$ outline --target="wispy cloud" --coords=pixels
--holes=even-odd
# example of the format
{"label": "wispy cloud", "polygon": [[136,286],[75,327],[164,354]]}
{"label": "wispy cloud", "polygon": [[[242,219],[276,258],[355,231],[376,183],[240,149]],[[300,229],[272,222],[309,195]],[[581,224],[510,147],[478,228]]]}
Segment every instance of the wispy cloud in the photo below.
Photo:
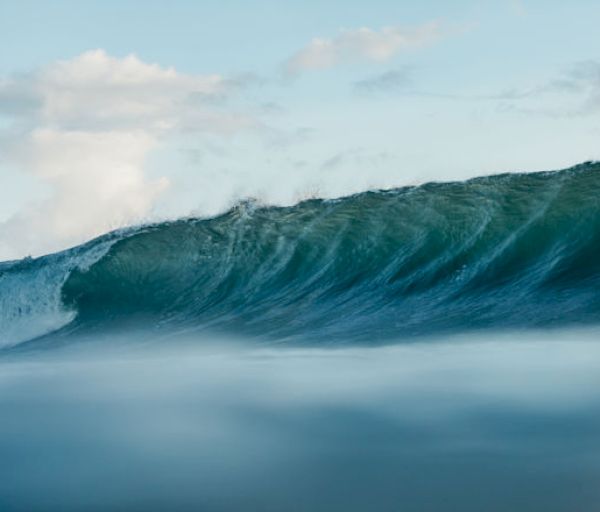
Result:
{"label": "wispy cloud", "polygon": [[406,91],[412,84],[411,70],[407,67],[399,69],[389,70],[380,74],[355,82],[354,87],[357,92],[371,94],[376,93]]}
{"label": "wispy cloud", "polygon": [[591,60],[578,63],[547,81],[525,87],[512,87],[486,93],[456,92],[447,92],[424,89],[415,84],[409,68],[392,70],[358,81],[353,84],[356,91],[364,94],[394,93],[410,96],[445,100],[454,100],[468,102],[500,102],[504,111],[521,112],[556,117],[568,117],[588,115],[600,110],[600,62]]}
{"label": "wispy cloud", "polygon": [[442,29],[439,22],[433,21],[420,26],[410,28],[398,27],[385,27],[379,30],[374,30],[370,28],[361,28],[349,30],[343,30],[336,36],[332,38],[315,38],[311,42],[288,59],[284,64],[284,69],[287,75],[294,75],[311,70],[327,69],[343,63],[363,60],[384,62],[401,52],[433,43],[442,36]]}
{"label": "wispy cloud", "polygon": [[556,82],[555,86],[559,86],[564,89],[585,94],[585,99],[583,106],[583,110],[597,110],[600,106],[600,62],[596,61],[587,61],[579,63],[571,69],[569,73],[561,80]]}
{"label": "wispy cloud", "polygon": [[[541,115],[551,117],[574,117],[585,116],[597,113],[600,109],[600,62],[591,60],[578,63],[554,78],[529,89],[521,91],[514,90],[511,95],[506,94],[502,99],[509,101],[505,106],[506,110],[533,115]],[[547,101],[549,97],[552,101]]]}

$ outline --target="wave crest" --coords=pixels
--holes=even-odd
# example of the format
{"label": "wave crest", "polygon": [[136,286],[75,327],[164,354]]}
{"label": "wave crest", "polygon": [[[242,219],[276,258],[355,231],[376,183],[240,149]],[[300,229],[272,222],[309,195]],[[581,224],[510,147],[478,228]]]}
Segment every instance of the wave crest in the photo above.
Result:
{"label": "wave crest", "polygon": [[[112,236],[109,248],[90,265],[73,264],[60,284],[61,310],[78,312],[68,329],[73,333],[131,321],[166,329],[215,329],[279,339],[297,338],[330,341],[373,341],[435,332],[496,327],[535,327],[598,321],[600,314],[600,164],[587,163],[565,171],[527,174],[507,174],[453,183],[435,183],[386,191],[371,191],[336,200],[309,200],[292,207],[264,207],[245,202],[216,218],[183,220],[144,227]],[[106,237],[69,256],[75,260],[105,241]],[[55,268],[53,260],[46,260],[46,268]]]}

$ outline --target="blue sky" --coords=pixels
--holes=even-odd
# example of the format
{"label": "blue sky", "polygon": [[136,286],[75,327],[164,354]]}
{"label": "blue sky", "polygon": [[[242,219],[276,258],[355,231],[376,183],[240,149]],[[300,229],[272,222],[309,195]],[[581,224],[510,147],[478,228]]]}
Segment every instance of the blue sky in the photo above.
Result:
{"label": "blue sky", "polygon": [[[120,55],[135,52],[145,61],[172,65],[184,72],[237,72],[243,68],[269,73],[273,66],[315,36],[334,35],[340,28],[371,27],[419,24],[434,18],[472,27],[470,35],[462,41],[455,41],[437,49],[434,61],[453,56],[456,63],[484,65],[486,71],[493,71],[491,78],[505,76],[505,71],[524,72],[567,64],[575,58],[593,57],[597,17],[600,7],[593,0],[568,2],[554,0],[419,2],[385,1],[360,2],[352,1],[201,1],[73,1],[55,0],[51,2],[24,0],[18,2],[3,2],[0,6],[0,27],[3,39],[0,68],[3,73],[19,71],[77,54],[93,48],[103,48],[110,54]],[[505,62],[489,62],[503,58]]]}
{"label": "blue sky", "polygon": [[[517,0],[436,2],[270,1],[52,1],[0,2],[0,258],[58,249],[122,224],[190,214],[212,215],[248,195],[270,203],[288,204],[310,195],[335,196],[375,187],[392,187],[432,180],[457,179],[503,171],[553,169],[600,157],[600,55],[597,31],[600,3],[582,0],[573,2]],[[79,223],[72,219],[79,200],[87,208]],[[123,83],[134,75],[137,91]]]}

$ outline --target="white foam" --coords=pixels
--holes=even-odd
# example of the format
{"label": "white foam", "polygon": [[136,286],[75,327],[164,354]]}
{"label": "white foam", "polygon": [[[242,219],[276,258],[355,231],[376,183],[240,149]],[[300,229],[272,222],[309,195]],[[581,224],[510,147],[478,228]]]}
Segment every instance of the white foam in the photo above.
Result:
{"label": "white foam", "polygon": [[63,284],[74,269],[86,270],[104,255],[115,241],[113,240],[99,243],[90,248],[73,250],[47,257],[41,260],[23,260],[7,267],[0,275],[0,349],[11,347],[62,328],[74,320],[77,315],[76,311],[67,308],[62,304],[61,293]]}

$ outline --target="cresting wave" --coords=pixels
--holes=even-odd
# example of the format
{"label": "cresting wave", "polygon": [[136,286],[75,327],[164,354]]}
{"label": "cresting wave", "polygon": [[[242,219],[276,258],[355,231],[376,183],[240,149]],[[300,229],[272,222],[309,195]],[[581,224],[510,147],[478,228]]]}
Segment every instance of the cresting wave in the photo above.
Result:
{"label": "cresting wave", "polygon": [[600,163],[587,163],[564,171],[490,176],[462,182],[429,184],[386,191],[371,191],[336,200],[311,199],[292,207],[265,207],[246,201],[217,218],[174,221],[110,234],[77,248],[38,259],[0,264],[0,332],[5,347],[55,331],[62,338],[126,326],[141,326],[161,331],[203,329],[249,335],[279,341],[288,340],[373,343],[419,335],[490,328],[547,327],[600,322]]}

